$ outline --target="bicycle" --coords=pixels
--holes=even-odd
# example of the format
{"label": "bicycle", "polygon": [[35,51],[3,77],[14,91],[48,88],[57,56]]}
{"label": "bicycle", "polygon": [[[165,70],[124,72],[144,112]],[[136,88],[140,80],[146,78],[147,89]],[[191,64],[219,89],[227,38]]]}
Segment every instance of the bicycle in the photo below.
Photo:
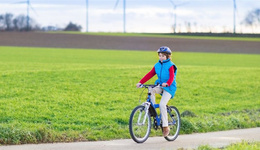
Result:
{"label": "bicycle", "polygon": [[[147,140],[149,136],[151,131],[151,127],[152,123],[151,122],[151,118],[153,118],[153,128],[156,130],[161,128],[162,130],[162,126],[161,115],[157,115],[156,108],[159,108],[159,104],[152,104],[151,99],[151,93],[150,89],[157,86],[161,86],[159,85],[144,85],[144,84],[139,87],[141,88],[147,88],[148,90],[147,100],[143,104],[138,106],[134,108],[130,116],[129,123],[129,130],[131,137],[134,141],[138,143],[142,143],[146,141]],[[164,137],[166,140],[170,141],[174,141],[178,136],[180,129],[181,122],[180,115],[178,109],[174,106],[167,106],[168,120],[168,124],[170,128],[170,132],[168,136]]]}

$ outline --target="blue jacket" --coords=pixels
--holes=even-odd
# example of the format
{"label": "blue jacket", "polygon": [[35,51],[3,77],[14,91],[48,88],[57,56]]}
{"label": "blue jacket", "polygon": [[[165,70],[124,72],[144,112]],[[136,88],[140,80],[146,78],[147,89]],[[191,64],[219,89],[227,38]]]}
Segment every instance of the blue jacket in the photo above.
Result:
{"label": "blue jacket", "polygon": [[155,84],[160,84],[165,83],[169,80],[170,76],[169,71],[170,67],[174,66],[174,79],[172,83],[172,84],[167,87],[163,87],[163,89],[170,93],[172,97],[170,98],[173,98],[175,94],[177,87],[176,78],[177,72],[177,68],[175,64],[169,59],[162,61],[161,63],[160,59],[159,62],[155,64],[154,68],[158,78],[155,82]]}

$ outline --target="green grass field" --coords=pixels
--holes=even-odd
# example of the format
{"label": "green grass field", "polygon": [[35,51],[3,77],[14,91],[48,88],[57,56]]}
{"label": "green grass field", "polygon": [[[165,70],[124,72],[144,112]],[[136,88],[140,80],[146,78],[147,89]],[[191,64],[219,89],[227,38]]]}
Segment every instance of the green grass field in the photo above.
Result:
{"label": "green grass field", "polygon": [[[158,60],[156,52],[133,51],[122,51],[67,49],[41,48],[0,47],[0,144],[9,144],[32,143],[68,141],[103,140],[125,138],[130,138],[128,130],[128,119],[133,108],[140,104],[139,99],[142,89],[136,89],[135,85],[153,66]],[[178,68],[177,82],[178,86],[176,97],[168,103],[178,107],[181,113],[187,111],[194,113],[194,116],[182,116],[182,124],[181,133],[203,132],[243,128],[260,127],[260,55],[200,53],[185,53],[175,52],[172,57]],[[161,132],[152,130],[152,136],[161,136]],[[142,97],[143,102],[145,98],[145,91]],[[155,78],[148,82],[153,83]]]}

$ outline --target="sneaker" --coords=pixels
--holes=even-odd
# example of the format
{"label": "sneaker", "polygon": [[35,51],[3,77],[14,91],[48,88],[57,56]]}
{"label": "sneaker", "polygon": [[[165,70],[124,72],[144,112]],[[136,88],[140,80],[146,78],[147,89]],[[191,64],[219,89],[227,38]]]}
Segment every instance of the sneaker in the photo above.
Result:
{"label": "sneaker", "polygon": [[166,137],[169,135],[170,129],[169,127],[163,127],[163,136]]}

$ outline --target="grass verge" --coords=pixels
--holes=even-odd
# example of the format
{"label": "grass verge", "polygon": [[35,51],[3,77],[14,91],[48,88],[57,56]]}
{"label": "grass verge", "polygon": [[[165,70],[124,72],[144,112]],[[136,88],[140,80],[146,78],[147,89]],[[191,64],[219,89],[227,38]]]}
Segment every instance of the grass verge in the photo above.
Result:
{"label": "grass verge", "polygon": [[258,142],[251,142],[243,141],[241,142],[232,144],[226,147],[216,148],[214,148],[208,145],[203,145],[198,148],[198,150],[259,150],[260,148],[260,144],[259,140]]}

